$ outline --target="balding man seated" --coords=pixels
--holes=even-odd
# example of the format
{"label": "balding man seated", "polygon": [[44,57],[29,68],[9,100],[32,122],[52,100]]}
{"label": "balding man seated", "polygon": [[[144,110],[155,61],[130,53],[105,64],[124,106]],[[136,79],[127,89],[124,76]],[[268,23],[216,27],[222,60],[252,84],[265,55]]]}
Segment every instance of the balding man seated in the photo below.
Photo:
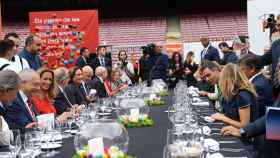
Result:
{"label": "balding man seated", "polygon": [[94,73],[93,69],[89,66],[84,66],[82,69],[84,81],[88,81],[93,79]]}
{"label": "balding man seated", "polygon": [[17,94],[16,98],[13,102],[11,106],[7,107],[7,112],[5,116],[5,120],[7,121],[10,128],[13,129],[20,129],[31,128],[35,127],[36,123],[36,117],[37,113],[36,109],[31,100],[31,96],[39,92],[40,90],[40,76],[34,70],[30,69],[23,69],[19,74],[20,78],[22,82],[20,90]]}
{"label": "balding man seated", "polygon": [[4,70],[0,72],[0,146],[4,146],[9,144],[9,143],[10,134],[9,127],[5,119],[3,118],[6,114],[6,109],[11,103],[14,99],[19,90],[20,84],[21,81],[19,77],[14,71],[8,70]]}
{"label": "balding man seated", "polygon": [[104,67],[100,66],[96,68],[95,73],[95,78],[92,80],[93,88],[94,89],[97,91],[97,96],[100,98],[108,97],[108,95],[105,88],[104,83],[105,80],[107,79],[108,75],[107,69]]}

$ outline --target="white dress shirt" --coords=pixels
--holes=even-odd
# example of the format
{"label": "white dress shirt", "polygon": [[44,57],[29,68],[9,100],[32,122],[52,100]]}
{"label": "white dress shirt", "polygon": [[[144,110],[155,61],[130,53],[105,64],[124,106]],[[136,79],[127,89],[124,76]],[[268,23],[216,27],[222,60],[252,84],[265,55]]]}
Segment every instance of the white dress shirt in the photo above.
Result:
{"label": "white dress shirt", "polygon": [[13,65],[12,64],[9,60],[4,58],[0,58],[0,68],[6,64],[10,64],[4,68],[2,69],[5,70],[11,70],[17,73],[21,72]]}
{"label": "white dress shirt", "polygon": [[29,113],[33,120],[34,122],[36,119],[36,117],[33,111],[32,112],[32,108],[31,110],[28,104],[28,97],[21,91],[19,91],[19,93],[25,104],[25,106],[27,109]]}
{"label": "white dress shirt", "polygon": [[263,73],[261,72],[260,72],[256,74],[249,79],[249,80],[251,84],[254,79],[255,78],[259,75]]}
{"label": "white dress shirt", "polygon": [[[22,71],[24,69],[30,69],[30,67],[26,59],[22,58],[21,58],[17,55],[14,56],[15,60],[10,62],[13,64],[11,65],[13,65],[19,70],[17,71]],[[22,60],[22,64],[20,60],[20,58]]]}
{"label": "white dress shirt", "polygon": [[[4,118],[0,115],[0,120],[2,123],[1,122],[0,137],[0,145],[5,146],[3,145],[7,145],[9,144],[10,136],[10,132],[9,127],[7,123]],[[0,106],[3,107],[3,105],[0,101]]]}

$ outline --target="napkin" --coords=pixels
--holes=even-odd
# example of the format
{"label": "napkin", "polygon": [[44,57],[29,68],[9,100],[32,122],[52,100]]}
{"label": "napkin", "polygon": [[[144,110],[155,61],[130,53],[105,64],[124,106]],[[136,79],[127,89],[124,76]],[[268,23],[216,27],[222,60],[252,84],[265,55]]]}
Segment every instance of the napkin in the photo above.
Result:
{"label": "napkin", "polygon": [[195,106],[209,106],[210,105],[209,102],[197,102],[195,103],[191,103]]}
{"label": "napkin", "polygon": [[208,136],[211,134],[211,130],[210,127],[206,126],[204,126],[202,127],[203,133],[204,134]]}
{"label": "napkin", "polygon": [[211,138],[207,138],[209,139],[205,139],[204,142],[204,148],[209,149],[212,151],[219,151],[220,150],[219,145],[219,143],[215,140]]}
{"label": "napkin", "polygon": [[95,89],[91,89],[89,94],[93,96],[95,96],[97,92]]}
{"label": "napkin", "polygon": [[204,119],[206,122],[210,122],[211,123],[215,121],[215,119],[213,119],[213,118],[209,116],[205,116]]}
{"label": "napkin", "polygon": [[193,100],[192,98],[193,102],[199,102],[203,101],[199,98],[193,98]]}
{"label": "napkin", "polygon": [[213,153],[215,154],[211,154],[210,158],[224,158],[224,156],[220,153]]}

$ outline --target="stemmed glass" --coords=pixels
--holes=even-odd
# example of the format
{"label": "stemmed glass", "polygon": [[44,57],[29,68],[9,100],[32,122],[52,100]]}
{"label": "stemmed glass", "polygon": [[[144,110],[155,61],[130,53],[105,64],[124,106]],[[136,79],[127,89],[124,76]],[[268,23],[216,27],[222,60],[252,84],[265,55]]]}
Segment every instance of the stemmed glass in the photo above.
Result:
{"label": "stemmed glass", "polygon": [[16,158],[18,154],[21,149],[22,145],[21,143],[21,139],[20,130],[16,129],[18,130],[10,130],[10,139],[9,148],[13,156],[13,158]]}

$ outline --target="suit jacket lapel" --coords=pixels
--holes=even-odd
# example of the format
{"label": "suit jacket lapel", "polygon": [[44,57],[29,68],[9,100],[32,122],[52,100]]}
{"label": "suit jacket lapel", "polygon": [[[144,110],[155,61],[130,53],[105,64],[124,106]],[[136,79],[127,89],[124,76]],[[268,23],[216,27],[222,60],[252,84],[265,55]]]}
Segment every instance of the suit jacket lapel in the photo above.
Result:
{"label": "suit jacket lapel", "polygon": [[18,92],[19,101],[20,101],[19,105],[21,105],[23,110],[24,110],[25,113],[27,117],[31,120],[33,120],[31,115],[28,110],[24,101],[20,94]]}

